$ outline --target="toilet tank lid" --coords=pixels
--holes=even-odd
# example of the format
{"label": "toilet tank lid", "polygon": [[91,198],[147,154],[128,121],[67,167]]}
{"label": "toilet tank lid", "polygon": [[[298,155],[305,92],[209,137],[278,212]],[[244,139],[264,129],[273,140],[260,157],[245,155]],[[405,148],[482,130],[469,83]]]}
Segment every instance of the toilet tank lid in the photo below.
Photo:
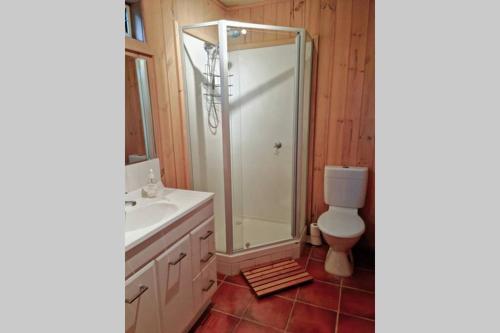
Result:
{"label": "toilet tank lid", "polygon": [[337,166],[331,165],[329,166],[325,166],[325,177],[330,178],[349,178],[362,179],[367,178],[368,174],[368,167],[341,166]]}

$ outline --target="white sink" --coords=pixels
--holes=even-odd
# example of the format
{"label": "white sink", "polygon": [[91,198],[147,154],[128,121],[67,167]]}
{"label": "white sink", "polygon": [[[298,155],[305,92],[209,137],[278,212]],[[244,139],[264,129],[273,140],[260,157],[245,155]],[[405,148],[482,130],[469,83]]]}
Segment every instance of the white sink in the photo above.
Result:
{"label": "white sink", "polygon": [[130,192],[125,195],[125,201],[136,201],[136,206],[125,206],[125,252],[144,241],[148,238],[180,220],[185,216],[213,198],[214,194],[210,193],[169,188],[162,188],[159,192],[156,198],[143,198],[141,188]]}
{"label": "white sink", "polygon": [[176,205],[166,202],[162,201],[158,201],[152,203],[148,205],[136,207],[126,210],[125,223],[125,231],[128,232],[148,227],[163,221],[171,215],[177,212],[178,208]]}

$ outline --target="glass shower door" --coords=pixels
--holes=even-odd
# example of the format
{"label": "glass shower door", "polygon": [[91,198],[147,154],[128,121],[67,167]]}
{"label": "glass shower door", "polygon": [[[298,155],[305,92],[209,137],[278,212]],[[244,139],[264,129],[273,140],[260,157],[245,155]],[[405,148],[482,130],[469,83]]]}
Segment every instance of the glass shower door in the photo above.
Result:
{"label": "glass shower door", "polygon": [[299,46],[297,33],[278,30],[247,29],[242,27],[227,27],[229,110],[231,173],[233,244],[234,251],[242,250],[280,241],[292,239],[292,235],[295,212],[296,147],[297,143],[298,73]]}

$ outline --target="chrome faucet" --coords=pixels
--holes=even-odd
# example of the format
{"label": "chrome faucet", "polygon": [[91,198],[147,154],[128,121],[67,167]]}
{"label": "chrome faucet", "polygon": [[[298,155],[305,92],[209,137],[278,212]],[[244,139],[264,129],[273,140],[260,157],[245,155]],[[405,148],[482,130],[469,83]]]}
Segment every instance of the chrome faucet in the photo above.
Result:
{"label": "chrome faucet", "polygon": [[125,207],[135,206],[136,205],[136,201],[130,200],[126,200],[125,203]]}

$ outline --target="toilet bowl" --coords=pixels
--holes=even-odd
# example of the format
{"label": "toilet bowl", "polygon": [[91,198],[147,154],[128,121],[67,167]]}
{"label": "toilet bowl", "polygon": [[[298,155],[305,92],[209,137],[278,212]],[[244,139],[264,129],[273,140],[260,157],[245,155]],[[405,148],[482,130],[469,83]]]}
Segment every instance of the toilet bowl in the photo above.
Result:
{"label": "toilet bowl", "polygon": [[325,260],[325,270],[331,274],[342,277],[347,277],[352,275],[354,267],[353,259],[351,253],[351,249],[359,240],[365,230],[365,224],[358,214],[358,208],[363,207],[365,201],[368,171],[368,169],[363,167],[350,167],[328,166],[325,169],[325,203],[329,205],[329,209],[320,216],[317,223],[323,237],[330,247]]}

